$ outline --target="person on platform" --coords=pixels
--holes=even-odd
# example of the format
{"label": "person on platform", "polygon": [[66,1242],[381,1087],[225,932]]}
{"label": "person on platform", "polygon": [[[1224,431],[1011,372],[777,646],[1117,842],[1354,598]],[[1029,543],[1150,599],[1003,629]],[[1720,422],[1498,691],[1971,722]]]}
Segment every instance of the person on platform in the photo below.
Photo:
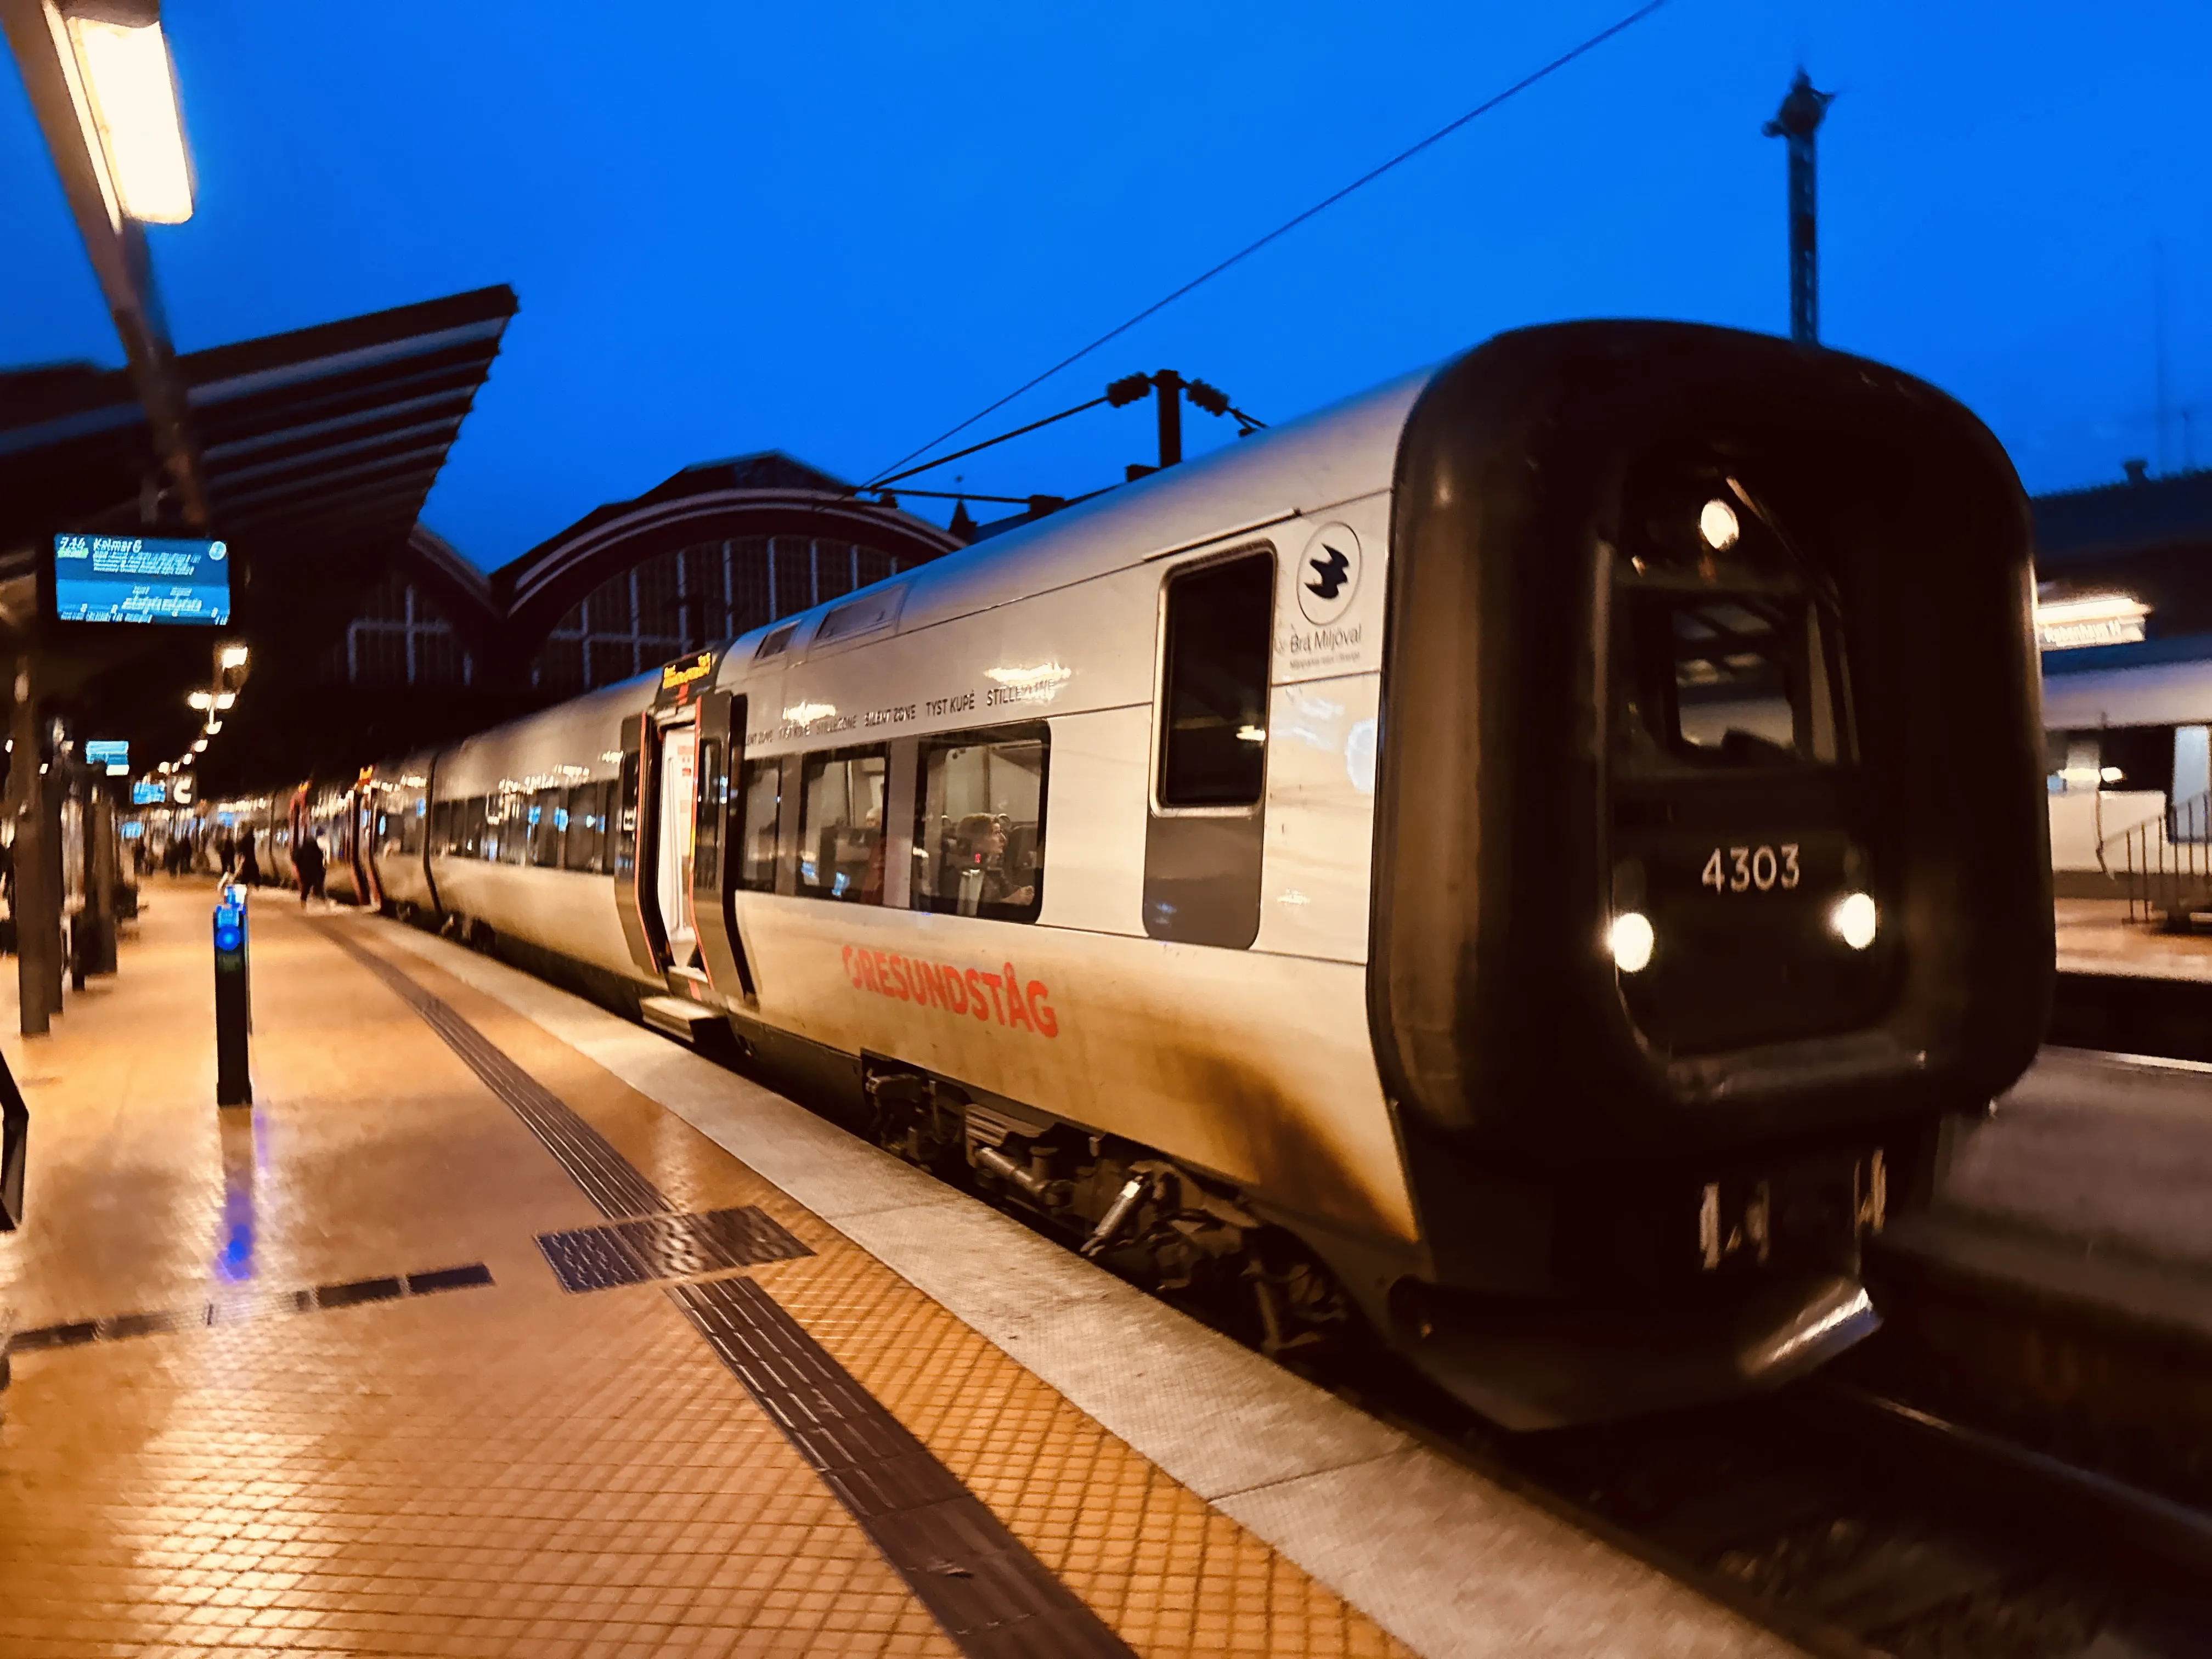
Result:
{"label": "person on platform", "polygon": [[257,887],[261,884],[262,875],[256,851],[254,832],[250,829],[244,832],[238,868],[238,877],[240,883],[249,887]]}
{"label": "person on platform", "polygon": [[294,860],[298,875],[301,906],[305,908],[311,894],[328,903],[325,890],[325,859],[319,833],[303,840],[295,848]]}
{"label": "person on platform", "polygon": [[216,853],[219,861],[221,875],[227,878],[234,873],[236,854],[235,842],[228,834],[219,832],[216,838]]}

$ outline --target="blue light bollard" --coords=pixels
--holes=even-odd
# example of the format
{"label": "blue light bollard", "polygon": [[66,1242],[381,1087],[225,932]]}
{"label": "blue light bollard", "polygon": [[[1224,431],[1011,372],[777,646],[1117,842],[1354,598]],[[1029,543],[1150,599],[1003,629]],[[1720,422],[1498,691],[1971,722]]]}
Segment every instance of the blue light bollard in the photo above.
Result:
{"label": "blue light bollard", "polygon": [[213,939],[217,1071],[216,1091],[218,1107],[252,1106],[252,1092],[249,1072],[249,1038],[251,1021],[246,890],[226,884],[213,914]]}

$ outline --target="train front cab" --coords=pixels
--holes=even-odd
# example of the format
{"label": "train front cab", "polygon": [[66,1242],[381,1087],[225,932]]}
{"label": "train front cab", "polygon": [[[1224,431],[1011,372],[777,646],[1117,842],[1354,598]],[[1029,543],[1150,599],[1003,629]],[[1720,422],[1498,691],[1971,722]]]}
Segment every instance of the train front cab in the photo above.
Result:
{"label": "train front cab", "polygon": [[1995,439],[1957,404],[1906,376],[1849,356],[1723,331],[1662,324],[1578,324],[1500,337],[1441,374],[1409,417],[1397,465],[1370,1000],[1378,1056],[1417,1193],[1426,1261],[1391,1290],[1381,1315],[1437,1380],[1510,1425],[1540,1427],[1787,1381],[1858,1340],[1877,1322],[1858,1275],[1866,1238],[1927,1194],[1947,1115],[1978,1111],[2031,1060],[2049,1000],[2052,958],[2027,519],[2019,484]]}

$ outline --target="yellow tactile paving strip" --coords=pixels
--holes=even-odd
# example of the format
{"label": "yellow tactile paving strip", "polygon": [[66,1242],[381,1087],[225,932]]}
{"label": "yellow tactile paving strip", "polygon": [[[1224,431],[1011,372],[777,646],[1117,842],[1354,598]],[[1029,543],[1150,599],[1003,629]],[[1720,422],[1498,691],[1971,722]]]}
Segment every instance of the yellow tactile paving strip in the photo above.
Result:
{"label": "yellow tactile paving strip", "polygon": [[[599,1218],[547,1153],[409,1009],[271,898],[255,913],[256,1111],[250,1125],[215,1121],[204,887],[154,886],[149,916],[108,988],[75,1001],[45,1044],[6,1043],[33,1107],[30,1226],[0,1243],[0,1291],[22,1326],[185,1304],[217,1295],[251,1220],[252,1284],[282,1288],[485,1261],[494,1288],[16,1357],[16,1382],[0,1405],[0,1655],[287,1651],[375,1654],[950,1653],[957,1650],[659,1289],[562,1295],[532,1237]],[[1237,1525],[1175,1483],[964,1325],[664,1109],[527,1021],[416,960],[392,957],[592,1123],[683,1209],[757,1203],[820,1254],[751,1273],[1140,1654],[1394,1654],[1407,1651]]]}

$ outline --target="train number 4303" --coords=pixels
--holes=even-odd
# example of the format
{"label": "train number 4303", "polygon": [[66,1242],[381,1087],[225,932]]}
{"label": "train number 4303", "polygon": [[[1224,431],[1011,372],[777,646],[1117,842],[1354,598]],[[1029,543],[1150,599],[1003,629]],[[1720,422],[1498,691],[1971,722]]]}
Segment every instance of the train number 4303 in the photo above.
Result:
{"label": "train number 4303", "polygon": [[1699,883],[1718,893],[1793,890],[1801,881],[1800,846],[1796,842],[1785,844],[1714,848],[1704,866]]}

